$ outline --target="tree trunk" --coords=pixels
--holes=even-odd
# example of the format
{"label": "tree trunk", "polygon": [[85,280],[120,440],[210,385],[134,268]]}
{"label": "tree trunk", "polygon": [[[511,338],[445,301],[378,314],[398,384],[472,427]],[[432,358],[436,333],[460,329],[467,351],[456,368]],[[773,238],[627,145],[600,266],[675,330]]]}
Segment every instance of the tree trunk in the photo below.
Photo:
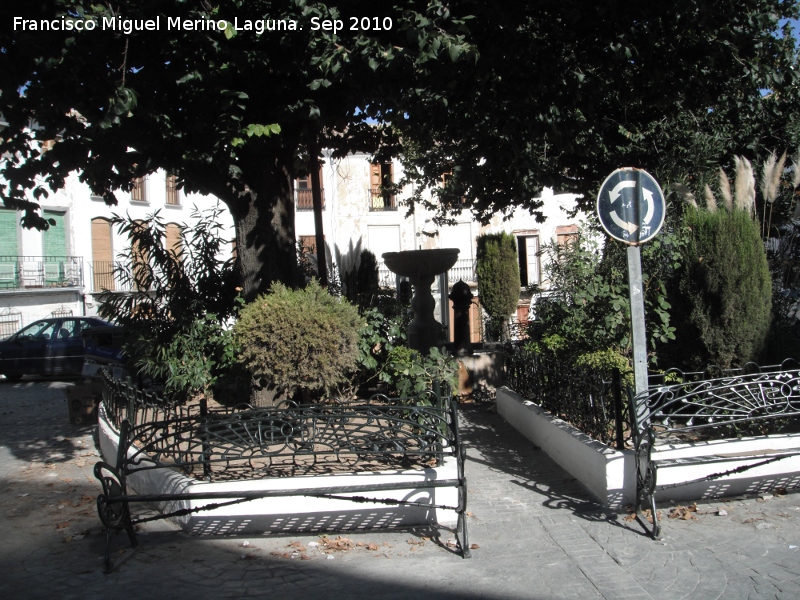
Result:
{"label": "tree trunk", "polygon": [[242,277],[244,301],[250,302],[261,293],[265,293],[273,282],[278,281],[289,287],[295,287],[299,284],[296,247],[294,193],[289,168],[277,161],[271,165],[262,163],[260,173],[254,178],[248,172],[248,189],[237,198],[228,202],[236,228],[236,250]]}

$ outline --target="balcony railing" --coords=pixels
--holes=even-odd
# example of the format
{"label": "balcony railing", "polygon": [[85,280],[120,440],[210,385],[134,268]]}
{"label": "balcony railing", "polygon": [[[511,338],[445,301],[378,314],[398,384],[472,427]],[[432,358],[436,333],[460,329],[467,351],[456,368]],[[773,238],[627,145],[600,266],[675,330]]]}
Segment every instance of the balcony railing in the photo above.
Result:
{"label": "balcony railing", "polygon": [[30,289],[80,287],[83,285],[83,262],[82,257],[70,256],[0,256],[0,289]]}
{"label": "balcony railing", "polygon": [[90,276],[92,284],[91,288],[92,292],[115,291],[130,291],[135,287],[131,278],[136,275],[135,268],[133,273],[129,268],[122,268],[126,265],[118,261],[94,261],[89,263]]}
{"label": "balcony railing", "polygon": [[[308,211],[313,210],[313,198],[311,189],[296,189],[296,207],[298,211]],[[322,200],[322,208],[325,209],[325,201],[324,190],[321,190]]]}
{"label": "balcony railing", "polygon": [[470,258],[468,259],[458,259],[453,267],[448,271],[448,279],[451,285],[460,280],[468,283],[473,282],[477,282],[476,269],[476,261]]}
{"label": "balcony railing", "polygon": [[370,211],[394,211],[398,210],[395,195],[389,191],[382,187],[374,187],[370,189]]}

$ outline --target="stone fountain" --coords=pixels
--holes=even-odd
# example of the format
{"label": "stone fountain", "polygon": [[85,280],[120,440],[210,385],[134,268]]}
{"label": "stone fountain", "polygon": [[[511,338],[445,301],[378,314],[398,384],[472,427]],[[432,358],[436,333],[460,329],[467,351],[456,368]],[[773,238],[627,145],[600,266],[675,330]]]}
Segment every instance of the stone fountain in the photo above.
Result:
{"label": "stone fountain", "polygon": [[413,287],[414,293],[411,303],[414,317],[408,329],[408,346],[427,355],[431,347],[443,345],[445,341],[442,326],[434,317],[435,300],[431,293],[431,287],[437,275],[447,272],[455,263],[459,253],[458,249],[446,248],[383,253],[382,257],[387,267],[399,276],[408,277]]}

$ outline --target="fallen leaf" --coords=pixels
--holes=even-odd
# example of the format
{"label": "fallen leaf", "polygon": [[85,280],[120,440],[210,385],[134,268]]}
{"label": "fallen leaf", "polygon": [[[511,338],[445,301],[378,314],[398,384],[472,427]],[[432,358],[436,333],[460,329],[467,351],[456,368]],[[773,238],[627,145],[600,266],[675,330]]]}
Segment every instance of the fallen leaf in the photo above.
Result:
{"label": "fallen leaf", "polygon": [[478,549],[481,547],[477,544],[474,543],[470,545],[470,549]]}
{"label": "fallen leaf", "polygon": [[696,515],[693,513],[697,513],[697,507],[695,502],[693,504],[685,507],[680,505],[673,507],[668,515],[670,519],[694,520],[698,520]]}

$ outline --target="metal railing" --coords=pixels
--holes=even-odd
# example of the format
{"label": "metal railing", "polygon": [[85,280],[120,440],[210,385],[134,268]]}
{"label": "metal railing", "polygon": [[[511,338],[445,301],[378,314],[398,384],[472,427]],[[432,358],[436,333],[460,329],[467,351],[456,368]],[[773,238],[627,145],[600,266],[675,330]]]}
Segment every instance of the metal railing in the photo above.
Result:
{"label": "metal railing", "polygon": [[[565,363],[518,346],[507,346],[504,353],[504,369],[505,383],[516,392],[599,441],[612,445],[617,437],[618,426],[626,416],[621,414],[623,409],[615,397],[612,372],[605,374],[587,368]],[[618,415],[615,406],[620,408]]]}
{"label": "metal railing", "polygon": [[76,256],[23,256],[8,255],[0,257],[0,289],[24,289],[78,287],[83,286],[83,258]]}
{"label": "metal railing", "polygon": [[448,281],[452,284],[460,280],[468,283],[473,282],[477,282],[476,267],[476,260],[471,258],[467,259],[458,259],[453,267],[448,272]]}
{"label": "metal railing", "polygon": [[370,202],[369,211],[394,211],[398,210],[395,194],[394,194],[382,187],[372,187],[370,190]]}
{"label": "metal railing", "polygon": [[91,292],[116,291],[121,291],[125,292],[134,289],[141,291],[147,291],[143,288],[135,288],[133,280],[136,274],[135,268],[132,270],[126,267],[125,263],[118,261],[94,261],[89,263],[91,286]]}

